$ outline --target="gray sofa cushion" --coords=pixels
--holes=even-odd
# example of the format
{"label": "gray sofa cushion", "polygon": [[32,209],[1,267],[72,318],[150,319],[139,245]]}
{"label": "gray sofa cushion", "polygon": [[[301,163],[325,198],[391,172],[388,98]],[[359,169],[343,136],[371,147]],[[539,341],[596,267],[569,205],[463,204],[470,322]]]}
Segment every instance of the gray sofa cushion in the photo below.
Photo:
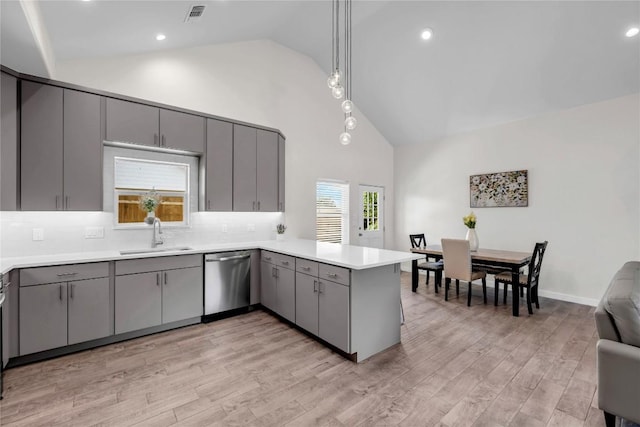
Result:
{"label": "gray sofa cushion", "polygon": [[612,317],[622,342],[633,346],[640,347],[640,262],[633,261],[625,263],[621,269],[616,273],[603,298],[604,308]]}

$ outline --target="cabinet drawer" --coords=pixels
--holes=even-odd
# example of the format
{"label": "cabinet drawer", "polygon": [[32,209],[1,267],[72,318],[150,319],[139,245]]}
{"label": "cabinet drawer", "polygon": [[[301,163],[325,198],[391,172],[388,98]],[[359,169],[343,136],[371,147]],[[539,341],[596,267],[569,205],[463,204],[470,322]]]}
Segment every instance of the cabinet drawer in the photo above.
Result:
{"label": "cabinet drawer", "polygon": [[342,284],[348,286],[350,285],[350,270],[346,268],[339,267],[325,264],[319,264],[319,272],[318,276],[319,278]]}
{"label": "cabinet drawer", "polygon": [[300,258],[296,258],[296,271],[313,276],[317,277],[319,270],[319,263],[312,261]]}
{"label": "cabinet drawer", "polygon": [[116,261],[115,271],[117,275],[123,275],[140,273],[156,271],[176,269],[202,266],[202,260],[203,256],[198,253],[193,255],[184,255],[148,258],[128,260]]}
{"label": "cabinet drawer", "polygon": [[295,269],[295,257],[289,256],[274,252],[266,251],[262,251],[262,261],[270,263],[275,265],[293,270]]}
{"label": "cabinet drawer", "polygon": [[30,268],[20,270],[20,286],[27,286],[50,283],[73,281],[105,277],[109,276],[109,262],[101,262],[99,263],[75,264],[46,267]]}

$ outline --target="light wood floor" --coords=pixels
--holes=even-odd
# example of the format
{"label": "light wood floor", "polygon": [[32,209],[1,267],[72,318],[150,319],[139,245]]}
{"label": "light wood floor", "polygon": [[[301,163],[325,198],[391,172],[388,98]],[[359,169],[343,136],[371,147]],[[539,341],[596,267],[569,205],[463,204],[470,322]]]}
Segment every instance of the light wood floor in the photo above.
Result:
{"label": "light wood floor", "polygon": [[417,294],[410,291],[410,274],[402,273],[402,296],[407,323],[402,328],[402,344],[357,365],[335,354],[312,339],[262,311],[125,342],[5,371],[5,398],[0,404],[2,426],[102,426],[235,425],[280,426],[334,425],[551,426],[604,426],[604,420],[596,405],[595,347],[596,343],[593,308],[541,298],[541,308],[531,316],[511,317],[510,306],[482,305],[481,288],[475,288],[471,307],[466,307],[466,293],[445,303],[441,295],[433,295],[433,284],[426,288],[422,280]]}

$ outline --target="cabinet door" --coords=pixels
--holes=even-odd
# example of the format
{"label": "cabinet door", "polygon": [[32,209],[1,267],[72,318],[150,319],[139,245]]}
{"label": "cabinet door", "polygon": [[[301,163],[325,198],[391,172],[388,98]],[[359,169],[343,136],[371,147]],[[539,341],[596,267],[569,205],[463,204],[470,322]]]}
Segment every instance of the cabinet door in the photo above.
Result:
{"label": "cabinet door", "polygon": [[180,320],[201,316],[203,313],[203,272],[201,267],[194,267],[183,269],[171,270],[163,272],[162,283],[163,283],[162,304],[162,323],[168,323]]}
{"label": "cabinet door", "polygon": [[257,205],[257,210],[264,212],[272,212],[278,210],[278,180],[279,176],[278,169],[278,162],[279,158],[278,151],[278,133],[261,130],[257,130],[257,163],[256,168]]}
{"label": "cabinet door", "polygon": [[106,98],[106,139],[110,141],[124,142],[128,142],[152,146],[159,146],[160,141],[159,128],[159,108],[136,103],[109,98]]}
{"label": "cabinet door", "polygon": [[205,192],[205,204],[204,209],[208,211],[233,211],[233,124],[213,119],[207,119],[206,171]]}
{"label": "cabinet door", "polygon": [[285,212],[285,141],[282,136],[278,135],[278,208],[277,210],[281,212]]}
{"label": "cabinet door", "polygon": [[12,292],[15,287],[11,286],[7,287],[5,282],[4,293],[5,297],[5,301],[1,308],[2,324],[2,369],[6,366],[10,357],[10,316]]}
{"label": "cabinet door", "polygon": [[100,96],[72,90],[64,90],[64,209],[78,211],[101,211],[103,198],[102,185],[102,144],[100,132]]}
{"label": "cabinet door", "polygon": [[319,323],[318,327],[319,331],[318,336],[329,343],[346,352],[349,352],[349,306],[350,302],[349,287],[344,285],[328,281],[322,280],[319,285]]}
{"label": "cabinet door", "polygon": [[109,304],[110,299],[109,290],[109,278],[100,278],[70,282],[68,284],[68,345],[105,337],[111,335],[111,321],[110,311],[113,307]]}
{"label": "cabinet door", "polygon": [[296,309],[295,305],[296,301],[295,294],[295,271],[284,268],[277,267],[277,303],[275,311],[283,317],[292,322],[296,322]]}
{"label": "cabinet door", "polygon": [[233,148],[234,152],[233,163],[233,210],[248,212],[257,210],[256,201],[256,143],[257,134],[255,128],[239,125],[234,125]]}
{"label": "cabinet door", "polygon": [[17,102],[17,79],[9,74],[1,73],[0,106],[0,210],[7,211],[13,211],[17,209],[18,193],[17,194],[18,182],[18,148],[17,131],[18,127]]}
{"label": "cabinet door", "polygon": [[296,316],[295,323],[299,326],[315,335],[318,335],[318,278],[301,273],[296,273],[295,288],[295,300]]}
{"label": "cabinet door", "polygon": [[263,261],[261,264],[261,286],[260,290],[261,298],[260,302],[264,306],[272,310],[276,311],[276,288],[275,267],[273,264]]}
{"label": "cabinet door", "polygon": [[162,305],[161,272],[150,272],[116,277],[115,286],[115,334],[143,329],[149,327],[161,325]]}
{"label": "cabinet door", "polygon": [[169,148],[173,148],[198,153],[204,153],[205,137],[205,119],[199,116],[170,110],[160,109],[160,146]]}
{"label": "cabinet door", "polygon": [[20,338],[20,355],[24,355],[60,347],[67,345],[67,285],[63,283],[24,287],[20,288],[19,320]]}
{"label": "cabinet door", "polygon": [[21,210],[26,211],[46,211],[61,210],[63,206],[63,104],[63,88],[26,81],[22,81],[21,140]]}

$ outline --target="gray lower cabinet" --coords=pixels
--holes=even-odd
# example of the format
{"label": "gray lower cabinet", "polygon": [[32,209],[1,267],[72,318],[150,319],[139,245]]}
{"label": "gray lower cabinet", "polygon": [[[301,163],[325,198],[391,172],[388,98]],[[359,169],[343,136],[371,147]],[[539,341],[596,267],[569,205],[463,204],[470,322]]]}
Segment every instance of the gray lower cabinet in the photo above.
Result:
{"label": "gray lower cabinet", "polygon": [[261,303],[266,307],[290,321],[294,323],[296,318],[295,275],[295,271],[293,270],[296,260],[292,257],[266,251],[262,251],[261,280]]}
{"label": "gray lower cabinet", "polygon": [[349,352],[349,306],[350,300],[349,287],[342,284],[324,280],[320,280],[318,284],[318,336],[327,342],[346,352]]}
{"label": "gray lower cabinet", "polygon": [[125,142],[167,148],[172,148],[199,153],[204,152],[205,136],[205,119],[201,116],[164,109],[139,103],[111,98],[106,99],[106,139],[110,141]]}
{"label": "gray lower cabinet", "polygon": [[205,191],[204,210],[209,211],[233,211],[233,160],[234,156],[233,147],[233,125],[232,123],[211,119],[207,119],[207,135],[205,165]]}
{"label": "gray lower cabinet", "polygon": [[21,209],[25,211],[48,211],[59,210],[102,211],[102,143],[100,135],[101,112],[99,96],[83,92],[27,81],[21,81],[21,144],[20,160],[21,168],[20,190]]}
{"label": "gray lower cabinet", "polygon": [[163,274],[162,317],[162,323],[167,323],[200,316],[203,314],[203,287],[202,268],[198,267],[166,271]]}
{"label": "gray lower cabinet", "polygon": [[0,75],[1,80],[0,97],[0,210],[7,211],[17,211],[18,201],[18,137],[17,78],[3,72]]}
{"label": "gray lower cabinet", "polygon": [[116,277],[115,286],[115,333],[118,334],[146,328],[162,324],[162,303],[161,272],[148,272]]}
{"label": "gray lower cabinet", "polygon": [[[108,262],[90,264],[34,268],[20,270],[19,321],[19,355],[24,355],[109,336],[112,332],[110,313],[112,309],[109,298]],[[103,276],[93,278],[89,276]]]}
{"label": "gray lower cabinet", "polygon": [[[350,314],[349,270],[341,267],[332,266],[298,258],[296,264],[296,324],[304,329],[345,352],[349,352]],[[328,281],[327,277],[333,278],[338,281]]]}
{"label": "gray lower cabinet", "polygon": [[296,324],[314,335],[318,336],[318,278],[310,275],[297,272],[296,275],[296,293]]}
{"label": "gray lower cabinet", "polygon": [[279,210],[279,145],[278,134],[270,131],[260,130],[248,126],[233,124],[233,211],[252,211],[271,212]]}
{"label": "gray lower cabinet", "polygon": [[115,334],[124,333],[196,317],[203,315],[204,296],[202,261],[202,254],[118,261],[116,263],[115,296]]}

